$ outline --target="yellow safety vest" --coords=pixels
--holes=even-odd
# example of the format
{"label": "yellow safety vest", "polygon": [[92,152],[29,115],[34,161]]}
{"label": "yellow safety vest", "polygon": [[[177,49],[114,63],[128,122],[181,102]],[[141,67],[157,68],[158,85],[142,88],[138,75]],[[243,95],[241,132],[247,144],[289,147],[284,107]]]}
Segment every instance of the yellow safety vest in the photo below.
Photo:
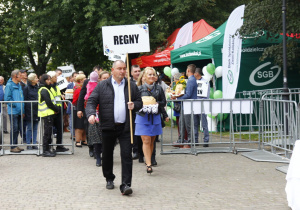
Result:
{"label": "yellow safety vest", "polygon": [[51,86],[50,90],[54,97],[56,101],[56,104],[58,106],[62,106],[62,103],[61,102],[57,102],[57,101],[61,100],[61,93],[59,88],[58,87],[57,85],[54,90],[53,86],[52,88]]}
{"label": "yellow safety vest", "polygon": [[50,90],[45,87],[41,87],[38,92],[38,117],[43,117],[51,115],[54,115],[55,113],[52,109],[48,108],[48,107],[45,101],[41,102],[41,91],[44,89],[48,91],[50,96],[51,101],[55,104],[55,100],[53,95],[50,91]]}

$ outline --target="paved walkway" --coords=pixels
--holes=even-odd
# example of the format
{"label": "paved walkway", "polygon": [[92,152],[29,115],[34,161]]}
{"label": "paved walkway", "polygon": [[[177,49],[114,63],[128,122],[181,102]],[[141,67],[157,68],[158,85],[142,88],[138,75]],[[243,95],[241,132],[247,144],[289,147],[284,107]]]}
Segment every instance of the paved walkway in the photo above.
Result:
{"label": "paved walkway", "polygon": [[[118,188],[120,181],[120,158],[118,145],[115,151],[115,160],[114,171],[116,177],[114,190],[106,190],[101,168],[95,167],[95,159],[88,157],[88,147],[76,148],[74,155],[59,155],[54,158],[46,158],[33,155],[6,155],[0,157],[0,209],[113,209],[224,209],[271,209],[288,210],[285,191],[285,175],[274,168],[284,164],[276,163],[255,162],[242,156],[229,153],[210,153],[195,155],[157,155],[158,166],[154,168],[152,175],[146,174],[146,166],[134,160],[132,189],[134,193],[130,196],[122,196]],[[157,151],[160,151],[160,144],[157,144]]]}

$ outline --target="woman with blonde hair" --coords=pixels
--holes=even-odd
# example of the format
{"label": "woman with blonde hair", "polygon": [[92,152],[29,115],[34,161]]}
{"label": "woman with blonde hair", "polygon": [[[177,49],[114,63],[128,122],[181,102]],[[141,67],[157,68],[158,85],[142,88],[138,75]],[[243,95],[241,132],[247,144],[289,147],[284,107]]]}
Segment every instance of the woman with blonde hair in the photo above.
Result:
{"label": "woman with blonde hair", "polygon": [[[25,120],[27,124],[26,137],[27,148],[28,150],[35,149],[39,149],[36,145],[37,141],[37,133],[39,120],[38,113],[38,104],[37,102],[34,102],[30,103],[25,103],[25,115],[24,120]],[[38,99],[38,92],[39,88],[38,83],[39,79],[35,73],[30,73],[28,77],[28,81],[26,86],[24,88],[23,92],[25,101],[37,101]],[[29,145],[34,144],[31,146]]]}
{"label": "woman with blonde hair", "polygon": [[73,95],[73,99],[72,104],[74,105],[73,112],[74,120],[75,136],[76,142],[75,146],[78,147],[82,147],[82,143],[84,145],[87,145],[86,140],[86,133],[84,127],[84,118],[78,118],[76,112],[77,114],[77,105],[78,99],[83,83],[86,78],[87,77],[83,74],[78,74],[75,79],[75,83]]}
{"label": "woman with blonde hair", "polygon": [[154,142],[157,135],[162,135],[161,115],[161,109],[164,109],[166,102],[165,95],[162,87],[155,84],[156,76],[156,72],[154,68],[150,67],[146,67],[139,80],[139,82],[144,81],[144,82],[139,88],[140,93],[143,101],[143,107],[137,114],[135,122],[136,123],[135,130],[135,135],[141,136],[143,143],[143,151],[147,168],[147,173],[152,173],[153,171],[151,163],[151,157],[153,150]]}

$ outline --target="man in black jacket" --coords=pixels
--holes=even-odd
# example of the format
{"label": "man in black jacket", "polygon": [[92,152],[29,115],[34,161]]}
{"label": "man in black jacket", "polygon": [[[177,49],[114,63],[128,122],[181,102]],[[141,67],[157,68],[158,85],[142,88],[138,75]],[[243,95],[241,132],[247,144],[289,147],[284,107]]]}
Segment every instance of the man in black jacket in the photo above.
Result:
{"label": "man in black jacket", "polygon": [[121,151],[122,173],[122,183],[120,186],[121,193],[124,195],[128,195],[132,193],[131,185],[132,175],[132,161],[130,137],[130,130],[129,109],[135,112],[142,108],[142,101],[137,87],[134,82],[130,82],[131,88],[131,102],[129,102],[128,91],[128,81],[125,77],[126,71],[126,64],[120,60],[114,62],[112,69],[112,76],[108,79],[100,82],[89,97],[86,108],[86,113],[89,123],[94,124],[95,122],[96,107],[99,103],[99,113],[100,127],[102,131],[102,135],[103,139],[102,146],[103,153],[102,154],[103,165],[102,166],[103,174],[107,182],[106,189],[113,189],[115,176],[113,173],[113,153],[116,140],[118,137]]}

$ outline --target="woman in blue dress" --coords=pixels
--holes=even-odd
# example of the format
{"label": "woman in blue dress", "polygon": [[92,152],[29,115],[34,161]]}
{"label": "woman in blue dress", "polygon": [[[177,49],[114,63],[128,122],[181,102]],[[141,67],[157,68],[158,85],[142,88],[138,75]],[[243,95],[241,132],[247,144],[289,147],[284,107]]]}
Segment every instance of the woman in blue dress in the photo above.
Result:
{"label": "woman in blue dress", "polygon": [[[135,123],[136,123],[135,130],[135,135],[141,136],[143,143],[143,151],[145,159],[145,162],[147,166],[147,173],[152,173],[151,156],[153,151],[153,147],[156,136],[162,134],[161,117],[161,111],[166,105],[166,101],[164,92],[161,86],[155,84],[156,78],[156,71],[151,67],[146,67],[144,71],[143,77],[140,79],[143,81],[143,85],[139,86],[139,90],[141,94],[143,101],[143,108],[137,113]],[[146,104],[144,99],[148,97],[149,100],[149,96],[151,96],[157,101],[151,104]]]}

